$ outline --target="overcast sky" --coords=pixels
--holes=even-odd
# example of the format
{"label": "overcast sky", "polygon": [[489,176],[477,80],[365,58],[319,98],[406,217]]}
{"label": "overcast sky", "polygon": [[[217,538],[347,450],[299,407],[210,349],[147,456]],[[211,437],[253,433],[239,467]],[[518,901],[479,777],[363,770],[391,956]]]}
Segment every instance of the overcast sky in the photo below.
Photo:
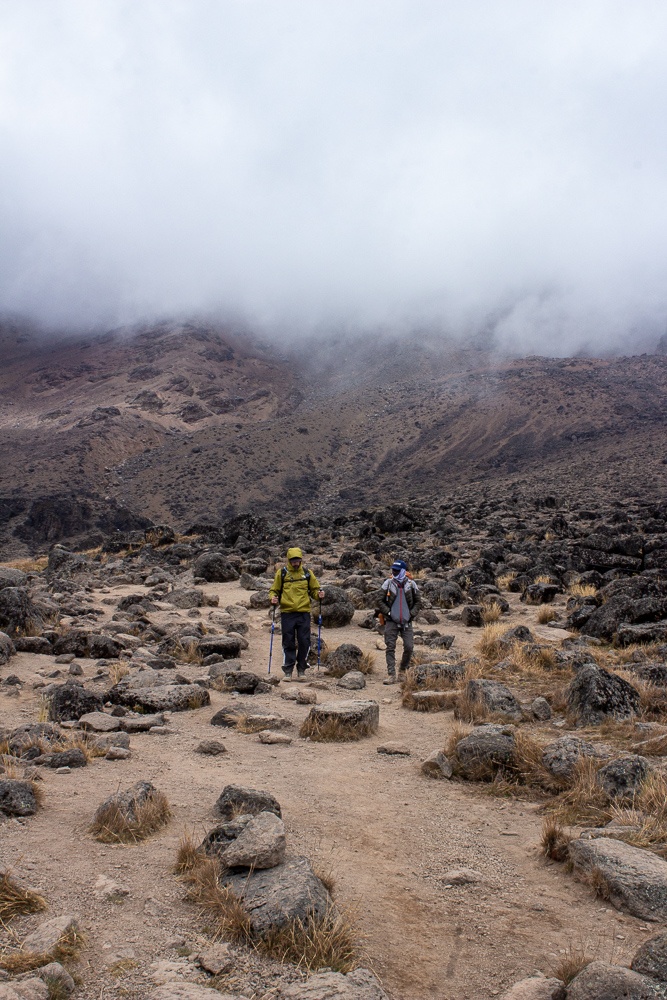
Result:
{"label": "overcast sky", "polygon": [[631,351],[657,341],[667,328],[667,4],[660,0],[142,0],[0,0],[0,310],[27,314],[46,324],[112,325],[147,317],[210,311],[239,316],[265,330],[438,328],[464,337],[492,328],[499,345],[522,351],[564,355],[584,346]]}

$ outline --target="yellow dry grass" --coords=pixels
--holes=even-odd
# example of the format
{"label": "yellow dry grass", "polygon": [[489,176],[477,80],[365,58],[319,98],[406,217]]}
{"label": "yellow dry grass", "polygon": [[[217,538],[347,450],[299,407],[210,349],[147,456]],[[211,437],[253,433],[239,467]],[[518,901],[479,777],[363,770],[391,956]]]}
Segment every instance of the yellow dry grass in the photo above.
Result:
{"label": "yellow dry grass", "polygon": [[301,738],[317,742],[352,742],[360,740],[374,733],[377,727],[371,723],[366,721],[356,724],[351,724],[343,720],[333,717],[324,719],[308,716],[303,723],[299,732]]}
{"label": "yellow dry grass", "polygon": [[541,845],[542,853],[548,858],[560,862],[564,862],[568,856],[568,846],[571,838],[567,835],[565,828],[552,816],[545,818],[543,823],[541,837]]}
{"label": "yellow dry grass", "polygon": [[479,640],[476,647],[482,656],[488,660],[500,659],[503,654],[503,650],[500,644],[500,640],[506,629],[504,625],[494,624],[488,624],[483,629]]}
{"label": "yellow dry grass", "polygon": [[486,625],[492,624],[499,621],[502,613],[500,606],[494,602],[484,606],[482,610],[482,619]]}
{"label": "yellow dry grass", "polygon": [[509,572],[511,573],[500,574],[496,579],[496,584],[500,590],[507,590],[511,582],[516,579],[517,573],[515,572]]}
{"label": "yellow dry grass", "polygon": [[41,912],[47,908],[46,902],[42,896],[30,889],[22,886],[14,879],[10,870],[0,872],[0,924],[5,924],[15,916],[25,914]]}
{"label": "yellow dry grass", "polygon": [[15,569],[27,573],[42,572],[48,566],[48,555],[29,558],[0,563],[1,567]]}
{"label": "yellow dry grass", "polygon": [[98,810],[93,821],[89,827],[89,831],[96,840],[105,843],[136,843],[142,841],[165,825],[171,817],[171,811],[167,800],[162,792],[155,791],[134,807],[134,816],[128,815],[117,803],[113,802]]}
{"label": "yellow dry grass", "polygon": [[109,668],[109,676],[111,684],[115,686],[117,684],[126,676],[130,673],[130,668],[128,662],[120,659],[117,663],[113,663]]}
{"label": "yellow dry grass", "polygon": [[547,810],[560,822],[568,825],[595,826],[605,825],[611,819],[612,811],[608,797],[597,781],[597,773],[603,762],[595,758],[583,757],[577,762],[568,788],[547,806]]}
{"label": "yellow dry grass", "polygon": [[568,594],[573,597],[591,597],[597,595],[597,588],[591,584],[585,584],[575,583],[570,585],[567,589]]}
{"label": "yellow dry grass", "polygon": [[537,621],[541,624],[546,624],[557,619],[558,615],[554,608],[549,605],[544,605],[540,607],[537,616]]}
{"label": "yellow dry grass", "polygon": [[28,952],[21,949],[12,951],[8,949],[0,953],[0,968],[14,975],[19,975],[55,961],[62,963],[76,960],[81,950],[85,945],[86,939],[82,932],[73,929],[61,936],[55,947],[49,953],[42,953]]}

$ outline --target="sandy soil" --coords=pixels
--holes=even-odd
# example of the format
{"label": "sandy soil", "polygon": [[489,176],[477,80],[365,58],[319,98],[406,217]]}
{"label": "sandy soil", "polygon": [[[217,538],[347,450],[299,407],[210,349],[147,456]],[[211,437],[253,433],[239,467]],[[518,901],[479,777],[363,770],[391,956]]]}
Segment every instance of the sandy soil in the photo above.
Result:
{"label": "sandy soil", "polygon": [[[359,929],[365,956],[394,1000],[470,1000],[498,995],[509,984],[539,968],[549,972],[568,950],[585,946],[605,959],[624,960],[656,929],[603,905],[559,866],[545,862],[539,852],[541,822],[538,803],[492,797],[482,786],[424,779],[419,764],[428,753],[444,746],[454,721],[451,713],[421,714],[400,708],[398,689],[382,686],[384,654],[376,651],[376,669],[366,691],[382,705],[379,734],[356,744],[312,744],[297,738],[298,727],[309,709],[281,699],[282,685],[270,694],[252,697],[211,692],[211,707],[171,715],[170,734],[131,736],[132,758],[116,763],[97,758],[86,768],[62,775],[42,768],[45,803],[37,816],[0,826],[0,858],[47,897],[51,915],[79,913],[88,941],[80,966],[82,997],[144,996],[154,983],[152,963],[166,959],[187,964],[175,947],[201,948],[204,924],[170,871],[184,830],[201,836],[216,823],[212,808],[224,785],[234,783],[272,791],[282,804],[290,852],[308,854],[320,868],[334,871],[337,902],[351,911]],[[110,793],[146,778],[167,794],[175,817],[166,829],[138,846],[103,846],[85,832],[95,807]],[[210,718],[221,706],[239,701],[249,711],[274,711],[295,722],[291,746],[262,745],[255,736],[210,727]],[[38,671],[52,671],[52,658],[18,654],[6,669],[27,681],[19,698],[0,688],[0,724],[7,728],[38,718],[39,692],[32,689]],[[245,667],[265,673],[269,641],[264,613],[250,611],[250,649],[242,654]],[[325,635],[330,647],[351,640],[369,652],[375,649],[376,635],[353,625]],[[564,634],[535,624],[535,612],[514,601],[508,625],[523,622],[551,641]],[[469,867],[481,872],[481,883],[452,888],[442,879],[447,869]],[[102,874],[130,890],[122,902],[105,902],[94,888]],[[235,583],[206,586],[205,590],[219,596],[221,607],[249,599]],[[479,633],[444,620],[439,629],[456,633],[456,648],[471,649]],[[229,753],[213,759],[194,753],[199,741],[222,738]],[[378,755],[377,747],[391,739],[410,746],[409,758]],[[318,690],[319,700],[350,696],[329,679],[320,679],[331,691]],[[42,918],[30,917],[12,924],[18,935]],[[162,612],[150,617],[172,622],[188,613]],[[111,590],[118,597],[140,588],[125,586]],[[87,676],[94,674],[92,661],[80,661]],[[203,669],[189,666],[181,672],[202,676]]]}

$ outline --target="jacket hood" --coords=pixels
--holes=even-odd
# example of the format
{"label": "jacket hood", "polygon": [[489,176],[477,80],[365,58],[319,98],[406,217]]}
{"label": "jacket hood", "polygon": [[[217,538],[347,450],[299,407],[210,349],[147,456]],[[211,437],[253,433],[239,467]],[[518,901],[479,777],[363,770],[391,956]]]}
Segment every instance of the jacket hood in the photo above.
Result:
{"label": "jacket hood", "polygon": [[297,547],[292,547],[287,550],[287,561],[289,562],[290,559],[295,558],[303,559],[303,555],[301,549]]}

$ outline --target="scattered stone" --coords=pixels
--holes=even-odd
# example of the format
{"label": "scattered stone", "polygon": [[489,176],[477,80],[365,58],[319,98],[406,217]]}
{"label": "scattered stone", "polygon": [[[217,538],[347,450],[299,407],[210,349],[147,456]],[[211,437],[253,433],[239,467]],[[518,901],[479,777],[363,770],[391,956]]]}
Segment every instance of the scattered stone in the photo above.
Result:
{"label": "scattered stone", "polygon": [[466,697],[471,701],[483,704],[489,712],[495,713],[517,721],[522,718],[521,706],[508,687],[497,681],[482,679],[470,679],[467,684],[465,690]]}
{"label": "scattered stone", "polygon": [[63,685],[54,687],[49,696],[49,718],[53,721],[78,720],[84,715],[95,712],[101,712],[103,702],[100,696],[92,692],[87,691],[78,682],[69,681]]}
{"label": "scattered stone", "polygon": [[611,717],[620,720],[629,720],[638,712],[640,705],[640,694],[634,687],[622,678],[592,664],[586,664],[579,670],[569,686],[567,693],[568,710],[578,725],[598,725],[606,719]]}
{"label": "scattered stone", "polygon": [[513,726],[505,726],[493,724],[486,724],[478,727],[456,744],[456,753],[463,775],[472,780],[494,773],[501,768],[512,765],[515,745],[515,730]]}
{"label": "scattered stone", "polygon": [[444,778],[448,779],[452,777],[453,771],[452,765],[446,756],[443,751],[433,751],[423,762],[421,766],[421,770],[424,775],[430,778],[440,779]]}
{"label": "scattered stone", "polygon": [[338,702],[329,702],[312,707],[301,729],[301,735],[314,740],[328,739],[353,740],[362,738],[376,732],[379,724],[379,703],[371,700],[350,700]]}
{"label": "scattered stone", "polygon": [[212,756],[219,756],[227,753],[227,749],[223,743],[213,740],[207,740],[199,743],[195,750],[195,752],[205,755]]}
{"label": "scattered stone", "polygon": [[450,869],[441,876],[441,881],[446,884],[456,886],[476,884],[484,882],[484,876],[478,870],[467,868],[462,868],[458,869]]}
{"label": "scattered stone", "polygon": [[588,965],[569,983],[567,991],[567,1000],[658,1000],[655,985],[651,980],[628,969],[617,965],[611,965],[601,961],[594,961]]}
{"label": "scattered stone", "polygon": [[377,753],[387,755],[410,756],[412,750],[404,744],[393,742],[388,742],[377,747]]}
{"label": "scattered stone", "polygon": [[294,983],[282,988],[282,1000],[389,1000],[379,981],[373,973],[366,969],[360,968],[345,975],[334,972],[321,972],[309,976],[305,982]]}
{"label": "scattered stone", "polygon": [[79,718],[79,723],[82,729],[98,733],[107,733],[116,731],[120,729],[121,725],[120,719],[102,712],[92,712],[84,715]]}
{"label": "scattered stone", "polygon": [[79,933],[79,926],[76,917],[69,915],[65,915],[49,919],[40,924],[37,929],[27,936],[23,941],[22,946],[25,951],[39,954],[50,955],[56,948],[63,937]]}
{"label": "scattered stone", "polygon": [[578,737],[567,735],[543,747],[542,762],[546,769],[556,777],[567,780],[571,777],[579,760],[585,757],[604,759],[610,755],[610,749],[600,744],[593,744]]}
{"label": "scattered stone", "polygon": [[26,816],[33,815],[37,810],[37,802],[31,782],[17,779],[0,779],[0,813],[10,816]]}
{"label": "scattered stone", "polygon": [[599,769],[596,776],[596,780],[610,798],[622,805],[631,805],[641,786],[651,770],[648,760],[644,757],[637,755],[629,755],[610,762]]}
{"label": "scattered stone", "polygon": [[460,612],[462,624],[466,627],[483,627],[484,623],[483,614],[483,609],[480,605],[472,604],[463,607]]}
{"label": "scattered stone", "polygon": [[304,688],[300,688],[296,690],[296,695],[295,700],[297,704],[304,705],[312,705],[317,704],[317,695],[315,691]]}
{"label": "scattered stone", "polygon": [[32,976],[21,980],[14,980],[10,983],[0,983],[0,1000],[48,1000],[49,994],[49,990],[47,984],[39,977]]}
{"label": "scattered stone", "polygon": [[366,687],[366,678],[362,672],[355,670],[351,670],[340,678],[337,683],[337,686],[344,689],[353,690],[360,690]]}
{"label": "scattered stone", "polygon": [[292,738],[286,734],[269,730],[263,730],[258,733],[258,739],[260,743],[271,745],[290,745],[292,742]]}
{"label": "scattered stone", "polygon": [[552,712],[551,707],[548,702],[543,696],[537,696],[530,705],[530,709],[534,717],[539,721],[548,721],[552,716]]}
{"label": "scattered stone", "polygon": [[234,785],[226,785],[215,804],[216,811],[225,819],[230,820],[235,816],[242,814],[256,815],[264,811],[273,812],[278,818],[282,815],[280,805],[273,795],[267,792]]}
{"label": "scattered stone", "polygon": [[243,713],[237,708],[230,706],[226,706],[218,711],[210,720],[210,725],[226,728],[236,728],[243,718]]}
{"label": "scattered stone", "polygon": [[285,856],[286,842],[284,822],[274,812],[264,811],[250,818],[238,835],[225,846],[218,849],[216,853],[227,868],[250,868],[256,870],[273,868],[283,863]]}
{"label": "scattered stone", "polygon": [[197,959],[201,968],[213,975],[218,975],[222,973],[230,971],[233,966],[234,961],[230,950],[230,946],[226,943],[220,943],[209,946],[205,951],[199,953]]}
{"label": "scattered stone", "polygon": [[105,759],[111,761],[126,760],[130,758],[131,752],[128,748],[124,748],[119,746],[110,746],[105,755]]}
{"label": "scattered stone", "polygon": [[75,983],[72,977],[66,969],[58,962],[52,962],[35,970],[35,974],[54,992],[53,987],[55,986],[60,996],[64,995],[69,996],[75,989]]}

